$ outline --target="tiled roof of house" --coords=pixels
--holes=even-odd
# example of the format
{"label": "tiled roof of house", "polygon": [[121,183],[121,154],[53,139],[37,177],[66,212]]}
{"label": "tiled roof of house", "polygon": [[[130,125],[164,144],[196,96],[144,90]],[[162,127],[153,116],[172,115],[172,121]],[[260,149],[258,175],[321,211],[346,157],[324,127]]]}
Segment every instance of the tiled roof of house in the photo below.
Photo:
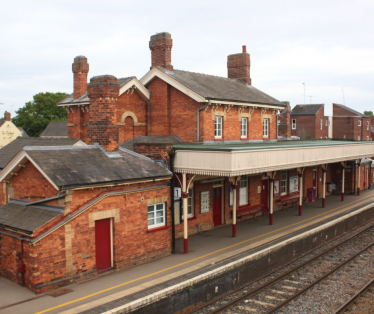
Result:
{"label": "tiled roof of house", "polygon": [[16,139],[0,149],[0,169],[3,169],[22,149],[27,146],[50,146],[73,145],[80,141],[80,139],[70,138],[50,138],[20,137],[16,138]]}
{"label": "tiled roof of house", "polygon": [[368,118],[368,116],[364,115],[364,114],[357,111],[344,105],[334,103],[335,106],[338,106],[348,111],[352,112],[354,116],[365,117],[363,118]]}
{"label": "tiled roof of house", "polygon": [[2,126],[5,122],[6,120],[3,118],[1,118],[0,121],[0,126]]}
{"label": "tiled roof of house", "polygon": [[178,136],[174,135],[167,135],[163,136],[138,136],[121,144],[120,143],[120,147],[134,151],[134,145],[170,145],[182,143],[182,140],[179,139]]}
{"label": "tiled roof of house", "polygon": [[70,188],[76,186],[87,186],[98,185],[113,182],[123,182],[150,179],[162,177],[171,177],[171,172],[150,159],[135,153],[121,150],[117,153],[107,153],[100,147],[96,145],[77,146],[53,147],[25,147],[24,150],[30,157],[57,187],[61,187]]}
{"label": "tiled roof of house", "polygon": [[68,130],[67,121],[52,121],[40,135],[40,137],[63,137],[67,138],[68,136]]}
{"label": "tiled roof of house", "polygon": [[29,136],[28,135],[22,127],[17,127],[18,129],[21,133],[21,137],[25,137],[28,138]]}
{"label": "tiled roof of house", "polygon": [[264,93],[252,86],[232,79],[221,77],[197,73],[178,70],[168,71],[164,69],[160,68],[163,72],[188,88],[207,99],[227,101],[231,101],[251,103],[275,105],[285,107],[285,104],[280,102],[274,98]]}
{"label": "tiled roof of house", "polygon": [[308,105],[296,105],[292,110],[290,114],[291,116],[294,115],[314,115],[325,105],[323,104],[310,104]]}
{"label": "tiled roof of house", "polygon": [[[86,103],[90,101],[89,97],[87,96],[87,92],[78,99],[74,99],[73,97],[73,93],[68,96],[59,102],[57,103],[60,105],[74,103],[72,104]],[[118,82],[120,88],[133,79],[136,76],[132,76],[124,78],[120,78],[119,77]]]}
{"label": "tiled roof of house", "polygon": [[0,207],[0,226],[6,226],[6,227],[14,230],[21,231],[26,234],[32,234],[34,230],[38,229],[63,212],[64,208],[62,207],[38,204],[33,205],[32,203],[18,200],[11,200],[10,202]]}

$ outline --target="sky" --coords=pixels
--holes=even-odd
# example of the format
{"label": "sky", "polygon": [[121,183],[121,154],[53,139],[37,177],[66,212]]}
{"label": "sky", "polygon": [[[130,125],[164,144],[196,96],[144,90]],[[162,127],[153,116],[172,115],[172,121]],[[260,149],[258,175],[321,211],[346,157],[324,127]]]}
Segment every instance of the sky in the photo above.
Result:
{"label": "sky", "polygon": [[325,104],[325,115],[332,115],[332,103],[344,104],[358,111],[374,110],[374,21],[372,17],[374,10],[374,1],[319,0],[229,1],[214,0],[164,1],[91,0],[17,1],[0,0],[0,104],[0,117],[6,109],[14,116],[15,112],[39,92],[60,92],[73,93],[73,77],[71,66],[75,56],[82,55],[87,56],[90,67],[88,78],[98,75],[110,74],[120,78],[134,75],[139,79],[147,73],[151,64],[149,45],[150,36],[160,32],[170,32],[173,39],[172,64],[176,69],[227,77],[227,55],[242,52],[242,45],[246,45],[251,59],[250,74],[253,86],[281,101],[289,101],[292,108],[297,104],[304,104],[304,82],[305,86],[305,103]]}

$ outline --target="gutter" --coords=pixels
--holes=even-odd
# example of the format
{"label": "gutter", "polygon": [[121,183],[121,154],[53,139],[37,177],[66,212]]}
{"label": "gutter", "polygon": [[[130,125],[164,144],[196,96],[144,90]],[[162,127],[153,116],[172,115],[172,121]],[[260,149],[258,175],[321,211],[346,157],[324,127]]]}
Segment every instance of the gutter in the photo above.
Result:
{"label": "gutter", "polygon": [[197,142],[199,142],[200,138],[200,134],[199,130],[200,126],[200,111],[201,111],[209,106],[211,103],[210,99],[209,99],[207,104],[206,105],[202,107],[197,110]]}
{"label": "gutter", "polygon": [[61,194],[57,196],[49,198],[48,198],[41,200],[33,202],[28,203],[24,206],[36,205],[35,204],[43,203],[48,201],[62,198],[68,195],[69,191],[68,189],[65,194]]}
{"label": "gutter", "polygon": [[147,191],[152,190],[159,189],[167,187],[167,185],[163,185],[161,186],[153,187],[149,188],[145,188],[132,190],[107,193],[106,193],[101,196],[83,207],[78,211],[72,215],[66,218],[52,228],[47,231],[36,238],[32,239],[27,238],[18,236],[7,232],[1,231],[0,230],[0,234],[3,234],[17,239],[26,241],[33,244],[39,241],[71,220],[99,201],[107,197],[117,195],[132,193],[143,191]]}

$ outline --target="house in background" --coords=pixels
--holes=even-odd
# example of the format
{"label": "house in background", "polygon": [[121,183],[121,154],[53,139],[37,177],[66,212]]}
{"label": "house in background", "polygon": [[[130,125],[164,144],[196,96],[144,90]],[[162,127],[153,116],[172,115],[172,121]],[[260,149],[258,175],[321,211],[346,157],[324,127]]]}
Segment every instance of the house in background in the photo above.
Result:
{"label": "house in background", "polygon": [[64,138],[68,138],[68,122],[66,121],[51,121],[51,122],[46,128],[40,135],[40,137],[53,137]]}
{"label": "house in background", "polygon": [[0,148],[4,147],[5,146],[14,140],[18,137],[28,137],[28,136],[24,130],[20,127],[15,126],[11,121],[11,115],[7,110],[4,114],[4,118],[0,118]]}
{"label": "house in background", "polygon": [[310,139],[329,139],[329,130],[331,125],[330,121],[328,117],[324,115],[324,104],[310,104],[308,105],[296,105],[292,110],[290,115],[291,133],[292,136],[298,136],[301,140]]}
{"label": "house in background", "polygon": [[343,139],[359,141],[366,141],[373,140],[371,133],[370,124],[371,118],[359,112],[344,105],[338,104],[333,103],[332,114],[333,122],[333,139]]}

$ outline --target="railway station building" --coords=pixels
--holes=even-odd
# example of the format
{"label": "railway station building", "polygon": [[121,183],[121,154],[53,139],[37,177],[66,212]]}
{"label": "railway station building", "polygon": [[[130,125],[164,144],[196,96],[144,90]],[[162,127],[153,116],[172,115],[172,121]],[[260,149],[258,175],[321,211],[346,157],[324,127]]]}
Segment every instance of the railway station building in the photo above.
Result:
{"label": "railway station building", "polygon": [[[87,83],[89,65],[85,56],[76,57],[72,66],[74,81],[74,92],[57,105],[67,108],[68,116],[68,137],[79,139],[87,145],[56,147],[24,147],[9,162],[0,173],[0,181],[3,186],[3,205],[0,209],[0,266],[0,274],[38,292],[109,269],[127,267],[165,256],[173,251],[176,238],[184,238],[184,253],[188,253],[188,236],[223,225],[232,225],[232,236],[236,237],[236,223],[246,219],[255,219],[259,215],[269,215],[269,224],[276,224],[276,211],[296,206],[298,215],[302,216],[303,204],[321,198],[323,207],[329,194],[339,193],[343,202],[345,193],[359,193],[374,183],[372,160],[374,149],[374,142],[330,141],[278,141],[277,114],[286,112],[287,104],[279,101],[254,87],[250,75],[250,57],[244,45],[242,52],[227,57],[227,78],[173,69],[171,62],[172,39],[169,33],[152,35],[149,44],[151,52],[151,69],[140,80],[133,76],[118,79],[112,75],[95,76]],[[101,249],[101,240],[106,241],[105,249]],[[289,114],[286,123],[291,123]]]}

